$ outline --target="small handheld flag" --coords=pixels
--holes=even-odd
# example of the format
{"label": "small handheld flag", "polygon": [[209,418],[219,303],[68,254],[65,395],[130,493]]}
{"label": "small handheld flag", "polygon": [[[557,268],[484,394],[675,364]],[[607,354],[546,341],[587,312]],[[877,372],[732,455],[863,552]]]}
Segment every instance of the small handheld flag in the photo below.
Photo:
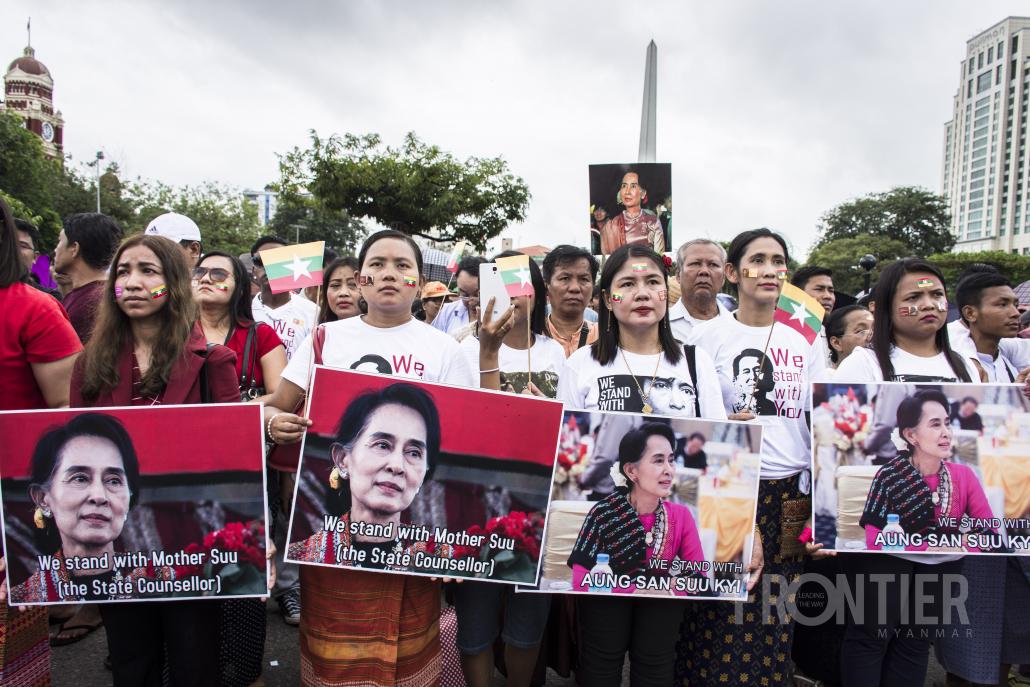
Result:
{"label": "small handheld flag", "polygon": [[777,304],[774,316],[774,320],[793,329],[801,334],[810,344],[814,342],[822,328],[822,323],[825,311],[821,304],[802,290],[788,282],[783,284]]}
{"label": "small handheld flag", "polygon": [[458,265],[465,248],[466,241],[462,240],[455,245],[449,257],[448,262],[446,267],[449,272],[453,273],[457,272]]}
{"label": "small handheld flag", "polygon": [[298,244],[260,251],[261,260],[268,278],[270,290],[274,293],[280,293],[310,286],[322,285],[323,274],[324,240],[302,244]]}
{"label": "small handheld flag", "polygon": [[509,296],[533,295],[534,291],[529,268],[529,256],[525,255],[498,258],[496,262],[498,270]]}

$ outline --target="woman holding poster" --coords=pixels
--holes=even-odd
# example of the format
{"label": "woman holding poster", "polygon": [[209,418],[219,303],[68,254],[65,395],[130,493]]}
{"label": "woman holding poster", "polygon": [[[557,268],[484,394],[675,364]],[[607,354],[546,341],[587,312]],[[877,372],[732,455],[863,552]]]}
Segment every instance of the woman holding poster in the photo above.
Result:
{"label": "woman holding poster", "polygon": [[[756,529],[749,590],[757,583],[757,573],[771,573],[793,581],[802,574],[803,556],[819,548],[798,540],[811,514],[810,435],[807,419],[811,407],[809,381],[825,367],[825,357],[817,337],[813,344],[799,331],[774,320],[789,257],[785,239],[768,229],[761,228],[737,234],[729,246],[724,268],[727,280],[736,287],[740,307],[732,317],[713,319],[698,342],[712,357],[725,386],[730,418],[757,420],[763,427]],[[688,605],[677,660],[677,678],[688,684],[707,684],[732,679],[734,683],[759,684],[768,678],[772,683],[785,682],[791,670],[792,622],[763,623],[760,599],[750,597],[741,623],[732,607],[713,608],[698,604]]]}
{"label": "woman holding poster", "polygon": [[[420,387],[399,383],[377,391],[369,391],[355,398],[344,411],[330,454],[333,464],[325,510],[328,517],[337,518],[338,526],[331,531],[324,529],[301,542],[290,545],[289,558],[293,560],[334,565],[396,570],[410,569],[399,560],[417,553],[438,556],[450,556],[451,546],[440,545],[431,550],[427,542],[406,543],[399,534],[402,513],[408,509],[425,481],[431,477],[439,457],[441,429],[438,411],[430,394]],[[352,526],[370,534],[352,534]]]}
{"label": "woman holding poster", "polygon": [[[329,570],[305,566],[301,586],[301,680],[303,685],[435,685],[440,676],[440,583],[426,577]],[[298,349],[284,371],[282,384],[265,406],[267,434],[277,444],[299,443],[311,421],[284,410],[297,408],[307,390],[313,361],[346,369],[365,369],[366,363],[391,375],[474,387],[474,376],[455,339],[413,318],[410,310],[424,279],[421,249],[409,236],[397,230],[383,230],[368,237],[359,251],[359,290],[368,307],[367,314],[322,324]],[[374,663],[367,660],[369,654],[379,657]]]}
{"label": "woman holding poster", "polygon": [[[600,281],[602,304],[599,314],[599,339],[589,347],[581,348],[568,358],[559,379],[558,399],[564,401],[567,409],[618,410],[648,414],[655,412],[653,392],[660,377],[669,385],[690,390],[688,402],[679,402],[660,409],[664,415],[726,419],[719,380],[710,356],[699,348],[681,346],[670,331],[667,308],[667,276],[662,258],[645,246],[627,245],[616,250],[605,262]],[[629,653],[633,679],[659,685],[672,683],[676,636],[685,608],[679,603],[657,598],[626,599],[578,597],[577,602],[581,632],[580,680],[587,684],[620,684],[624,654]],[[612,628],[633,628],[628,632],[612,635]]]}
{"label": "woman holding poster", "polygon": [[[179,246],[165,238],[140,234],[124,240],[112,260],[112,277],[107,283],[98,310],[94,332],[81,359],[77,361],[71,385],[71,406],[78,407],[157,405],[240,401],[233,353],[219,344],[208,348],[192,297],[189,267]],[[166,664],[174,685],[220,685],[219,636],[221,602],[204,600],[101,605],[116,686],[159,683]]]}

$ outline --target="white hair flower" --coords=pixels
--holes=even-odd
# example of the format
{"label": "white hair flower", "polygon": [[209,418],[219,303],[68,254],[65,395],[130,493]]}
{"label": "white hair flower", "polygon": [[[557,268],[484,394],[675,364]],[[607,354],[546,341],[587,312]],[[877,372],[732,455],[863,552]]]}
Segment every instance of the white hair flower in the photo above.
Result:
{"label": "white hair flower", "polygon": [[620,469],[619,463],[615,462],[610,469],[609,474],[616,487],[621,487],[625,488],[627,485],[627,479]]}

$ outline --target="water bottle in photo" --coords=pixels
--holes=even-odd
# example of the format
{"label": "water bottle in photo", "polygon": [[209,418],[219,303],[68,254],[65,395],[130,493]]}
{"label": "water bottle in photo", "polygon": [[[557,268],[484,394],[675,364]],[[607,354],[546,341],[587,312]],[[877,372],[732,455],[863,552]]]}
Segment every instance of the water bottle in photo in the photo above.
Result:
{"label": "water bottle in photo", "polygon": [[[609,554],[603,553],[598,553],[595,566],[590,570],[590,577],[595,580],[599,580],[601,577],[614,574],[612,569],[609,564],[610,559]],[[601,586],[590,585],[588,589],[592,593],[611,593],[612,587],[607,584],[607,577],[605,583]]]}
{"label": "water bottle in photo", "polygon": [[899,515],[895,514],[887,514],[887,524],[881,532],[883,538],[884,544],[881,548],[882,551],[905,551],[904,543],[905,531],[900,525],[899,520]]}

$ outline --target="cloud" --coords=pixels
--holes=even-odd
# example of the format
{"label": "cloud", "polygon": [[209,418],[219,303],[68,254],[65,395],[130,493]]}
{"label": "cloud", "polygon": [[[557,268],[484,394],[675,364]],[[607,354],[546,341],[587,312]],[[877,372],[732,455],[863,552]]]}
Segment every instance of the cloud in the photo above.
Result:
{"label": "cloud", "polygon": [[[674,163],[675,244],[701,234],[723,238],[760,224],[785,232],[797,251],[808,251],[820,216],[835,204],[862,194],[910,183],[939,191],[943,122],[949,118],[966,39],[1025,6],[1020,1],[949,5],[923,0],[905,3],[859,2],[828,6],[818,2],[651,3],[640,7],[606,2],[541,3],[403,2],[114,2],[88,6],[15,0],[6,16],[33,15],[34,46],[55,77],[55,101],[66,117],[66,149],[81,160],[100,148],[128,174],[180,184],[212,179],[240,186],[260,186],[278,178],[276,154],[307,143],[310,128],[322,134],[378,132],[394,144],[409,130],[461,157],[502,155],[529,184],[533,198],[526,220],[508,231],[517,244],[587,242],[587,164],[636,159],[645,47],[653,37],[658,46],[658,160]],[[21,22],[0,25],[0,43],[13,59],[25,41]]]}

